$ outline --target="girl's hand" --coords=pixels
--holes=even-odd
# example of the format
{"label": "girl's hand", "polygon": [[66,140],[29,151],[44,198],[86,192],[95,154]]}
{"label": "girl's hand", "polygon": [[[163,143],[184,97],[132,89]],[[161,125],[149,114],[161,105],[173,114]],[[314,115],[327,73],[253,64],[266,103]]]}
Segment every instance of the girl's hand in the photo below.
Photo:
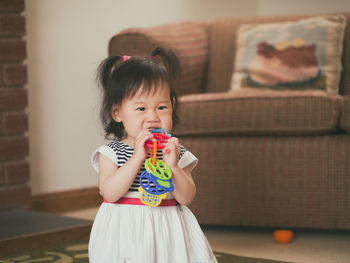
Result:
{"label": "girl's hand", "polygon": [[173,169],[177,167],[178,165],[178,159],[180,155],[180,148],[178,138],[174,137],[171,137],[167,142],[163,150],[163,161],[168,165],[170,169]]}
{"label": "girl's hand", "polygon": [[145,146],[146,141],[152,138],[153,138],[153,134],[147,129],[141,131],[137,137],[136,137],[134,145],[134,152],[133,156],[136,158],[138,158],[143,161],[147,158],[147,149]]}

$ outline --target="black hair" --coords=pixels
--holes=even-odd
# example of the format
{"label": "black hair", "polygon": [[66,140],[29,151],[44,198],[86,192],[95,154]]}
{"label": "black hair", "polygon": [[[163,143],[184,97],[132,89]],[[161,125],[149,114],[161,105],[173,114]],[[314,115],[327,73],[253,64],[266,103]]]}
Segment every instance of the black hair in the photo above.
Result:
{"label": "black hair", "polygon": [[123,62],[123,56],[111,56],[102,61],[97,71],[97,80],[102,88],[103,94],[102,103],[100,111],[100,116],[105,133],[105,137],[108,138],[112,135],[119,140],[125,137],[125,130],[122,122],[115,122],[112,117],[111,110],[114,105],[120,106],[125,98],[129,98],[134,96],[142,86],[143,92],[150,92],[153,88],[157,88],[161,84],[166,83],[170,90],[170,98],[173,109],[172,120],[173,118],[173,125],[177,124],[178,118],[176,113],[177,105],[177,98],[174,87],[176,79],[180,71],[180,64],[178,59],[174,52],[170,49],[162,47],[156,47],[152,53],[152,57],[147,58],[134,56]]}

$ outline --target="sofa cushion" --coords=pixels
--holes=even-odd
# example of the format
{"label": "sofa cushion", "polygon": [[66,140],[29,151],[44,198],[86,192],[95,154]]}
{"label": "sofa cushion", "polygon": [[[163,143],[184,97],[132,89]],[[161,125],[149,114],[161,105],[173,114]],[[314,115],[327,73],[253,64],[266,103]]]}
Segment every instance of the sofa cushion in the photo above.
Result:
{"label": "sofa cushion", "polygon": [[213,93],[194,95],[188,95],[180,97],[179,102],[178,114],[181,122],[175,127],[174,134],[179,135],[215,135],[219,134],[242,135],[304,135],[325,134],[337,131],[339,123],[338,123],[342,106],[343,98],[338,95],[332,95],[317,91],[288,91],[244,92],[239,91],[235,92]]}
{"label": "sofa cushion", "polygon": [[127,29],[114,36],[110,41],[109,46],[109,55],[129,55],[150,56],[153,49],[158,46],[166,46],[175,50],[180,59],[182,74],[180,79],[176,86],[177,94],[180,95],[203,92],[204,86],[204,78],[207,67],[208,55],[208,40],[206,23],[194,22],[180,22],[159,26],[143,28],[135,28]]}
{"label": "sofa cushion", "polygon": [[[298,15],[262,16],[235,18],[221,18],[210,21],[208,26],[210,51],[209,55],[209,59],[207,83],[205,88],[207,92],[223,92],[229,90],[234,64],[234,58],[236,50],[236,32],[239,27],[244,24],[272,23],[290,21],[295,21],[311,17],[319,16],[321,14]],[[345,95],[350,93],[350,53],[345,48],[342,59],[344,69],[342,73],[340,87],[340,94]],[[346,47],[350,46],[350,26],[347,26],[346,29],[343,46]],[[350,25],[350,13],[344,13],[348,25]]]}
{"label": "sofa cushion", "polygon": [[344,131],[350,133],[350,95],[344,97],[344,103],[342,111],[341,119],[340,124],[340,128]]}
{"label": "sofa cushion", "polygon": [[293,89],[297,90],[314,89],[324,90],[333,94],[338,94],[339,89],[340,75],[342,68],[341,61],[343,46],[344,31],[346,24],[346,18],[342,15],[331,15],[329,16],[319,16],[292,22],[249,24],[242,25],[237,31],[237,41],[236,45],[237,49],[235,57],[235,67],[231,84],[231,88],[235,90],[248,88],[259,89],[273,89],[280,90]]}

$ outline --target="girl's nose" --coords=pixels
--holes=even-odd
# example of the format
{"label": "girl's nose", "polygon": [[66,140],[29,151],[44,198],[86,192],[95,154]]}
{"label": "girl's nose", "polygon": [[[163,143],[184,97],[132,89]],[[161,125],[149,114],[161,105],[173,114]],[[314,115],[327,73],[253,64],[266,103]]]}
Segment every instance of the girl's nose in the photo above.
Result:
{"label": "girl's nose", "polygon": [[155,121],[159,120],[159,118],[158,114],[154,111],[149,111],[148,116],[148,120],[151,121]]}

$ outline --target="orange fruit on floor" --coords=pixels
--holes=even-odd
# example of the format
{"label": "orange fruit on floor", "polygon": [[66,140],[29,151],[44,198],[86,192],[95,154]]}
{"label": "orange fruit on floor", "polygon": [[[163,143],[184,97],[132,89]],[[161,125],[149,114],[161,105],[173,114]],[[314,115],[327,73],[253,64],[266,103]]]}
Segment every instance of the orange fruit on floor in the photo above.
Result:
{"label": "orange fruit on floor", "polygon": [[273,234],[275,241],[280,244],[286,244],[290,242],[292,240],[293,236],[293,231],[289,230],[275,230]]}

